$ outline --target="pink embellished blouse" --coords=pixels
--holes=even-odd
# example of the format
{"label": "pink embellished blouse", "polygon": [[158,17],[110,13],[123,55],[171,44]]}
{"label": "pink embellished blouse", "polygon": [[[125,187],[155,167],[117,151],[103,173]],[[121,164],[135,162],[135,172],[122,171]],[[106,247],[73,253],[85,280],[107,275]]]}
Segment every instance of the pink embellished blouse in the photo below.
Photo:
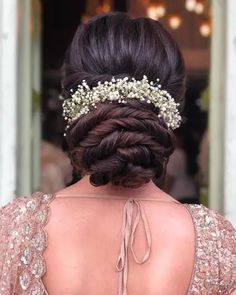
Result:
{"label": "pink embellished blouse", "polygon": [[[0,295],[46,295],[47,292],[43,284],[42,279],[46,271],[46,264],[43,257],[44,252],[47,247],[47,234],[44,228],[50,217],[50,203],[54,197],[52,194],[35,193],[30,197],[17,198],[6,206],[0,209]],[[195,229],[195,255],[194,268],[191,281],[187,295],[213,295],[217,294],[230,295],[236,288],[236,231],[230,223],[216,212],[201,205],[185,205],[192,217]],[[133,203],[140,211],[140,218],[146,227],[146,218],[143,214],[141,204],[134,199],[128,202],[125,206],[126,218]],[[124,266],[120,271],[121,282],[127,274]],[[123,294],[125,286],[121,284],[119,294]],[[147,241],[149,241],[149,230],[146,234]],[[124,222],[123,229],[127,231]]]}

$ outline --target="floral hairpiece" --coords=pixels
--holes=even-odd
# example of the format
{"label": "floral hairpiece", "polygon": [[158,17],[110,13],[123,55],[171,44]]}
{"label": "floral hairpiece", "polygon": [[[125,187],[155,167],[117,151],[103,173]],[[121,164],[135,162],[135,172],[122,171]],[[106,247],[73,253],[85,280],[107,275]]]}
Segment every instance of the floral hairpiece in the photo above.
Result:
{"label": "floral hairpiece", "polygon": [[159,79],[157,79],[157,83],[149,82],[148,77],[143,76],[142,80],[136,80],[135,78],[129,79],[128,77],[115,79],[114,77],[109,81],[102,83],[100,81],[96,87],[90,88],[85,80],[78,87],[76,91],[72,94],[70,99],[63,100],[63,116],[69,124],[83,115],[89,113],[92,108],[96,108],[96,104],[108,101],[111,102],[117,102],[125,105],[129,99],[137,99],[149,103],[153,103],[155,107],[159,109],[159,117],[161,117],[169,128],[174,130],[180,126],[181,118],[178,108],[179,104],[174,101],[170,94],[166,91],[161,89],[161,85],[159,83],[158,85]]}

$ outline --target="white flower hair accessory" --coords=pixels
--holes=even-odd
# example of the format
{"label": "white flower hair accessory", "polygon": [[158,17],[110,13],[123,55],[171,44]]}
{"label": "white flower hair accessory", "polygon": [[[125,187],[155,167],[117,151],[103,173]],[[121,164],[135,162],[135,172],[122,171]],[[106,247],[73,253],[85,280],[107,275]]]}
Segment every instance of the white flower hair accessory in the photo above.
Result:
{"label": "white flower hair accessory", "polygon": [[137,80],[133,77],[131,80],[127,77],[120,79],[121,78],[116,79],[113,77],[111,81],[105,81],[104,83],[98,82],[97,86],[90,88],[85,80],[78,87],[76,91],[72,94],[70,99],[63,100],[63,116],[68,123],[69,124],[83,115],[89,113],[94,108],[96,108],[96,104],[106,102],[117,102],[125,105],[129,99],[135,99],[149,103],[153,103],[155,107],[159,109],[159,117],[162,118],[168,127],[173,130],[179,127],[181,123],[181,117],[178,108],[179,104],[174,101],[170,94],[166,91],[161,89],[161,85],[159,83],[158,85],[159,79],[157,79],[157,83],[149,82],[148,77],[143,76],[142,80]]}

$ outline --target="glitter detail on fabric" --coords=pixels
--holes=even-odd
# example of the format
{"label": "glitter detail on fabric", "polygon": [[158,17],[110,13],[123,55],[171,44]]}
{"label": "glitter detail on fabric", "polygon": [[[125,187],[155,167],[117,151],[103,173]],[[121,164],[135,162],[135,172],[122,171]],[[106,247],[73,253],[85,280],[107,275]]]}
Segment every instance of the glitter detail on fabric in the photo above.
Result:
{"label": "glitter detail on fabric", "polygon": [[194,269],[188,295],[204,295],[221,294],[228,295],[232,293],[232,291],[236,289],[236,232],[230,222],[228,221],[215,211],[207,209],[207,208],[201,205],[186,205],[186,207],[189,211],[192,217],[195,227],[195,235],[196,239],[195,250],[195,258]]}
{"label": "glitter detail on fabric", "polygon": [[41,280],[46,271],[46,266],[43,257],[43,253],[47,246],[47,236],[44,230],[49,214],[49,204],[53,198],[53,196],[40,193],[36,193],[29,197],[17,198],[0,210],[0,295],[10,295],[14,294],[21,295],[45,295],[47,294]]}

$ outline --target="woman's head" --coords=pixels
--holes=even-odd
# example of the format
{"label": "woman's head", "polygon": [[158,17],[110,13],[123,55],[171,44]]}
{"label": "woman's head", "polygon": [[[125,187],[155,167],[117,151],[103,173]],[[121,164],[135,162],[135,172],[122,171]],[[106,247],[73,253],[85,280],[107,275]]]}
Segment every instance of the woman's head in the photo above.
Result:
{"label": "woman's head", "polygon": [[[67,141],[71,160],[75,170],[79,171],[83,174],[89,174],[91,181],[94,185],[102,185],[108,183],[130,187],[138,187],[154,178],[160,178],[163,174],[166,162],[174,148],[173,135],[161,118],[158,117],[158,110],[151,104],[144,103],[134,99],[123,105],[115,103],[103,103],[87,114],[71,123],[70,127],[67,131]],[[176,44],[171,37],[158,22],[146,18],[132,19],[122,13],[112,13],[94,18],[88,23],[79,27],[72,42],[65,61],[65,76],[63,82],[65,97],[69,95],[71,89],[76,90],[78,85],[84,80],[93,88],[99,82],[111,81],[112,77],[119,78],[127,77],[139,80],[145,75],[153,82],[159,79],[163,89],[169,92],[182,109],[185,89],[185,71],[182,56]]]}

